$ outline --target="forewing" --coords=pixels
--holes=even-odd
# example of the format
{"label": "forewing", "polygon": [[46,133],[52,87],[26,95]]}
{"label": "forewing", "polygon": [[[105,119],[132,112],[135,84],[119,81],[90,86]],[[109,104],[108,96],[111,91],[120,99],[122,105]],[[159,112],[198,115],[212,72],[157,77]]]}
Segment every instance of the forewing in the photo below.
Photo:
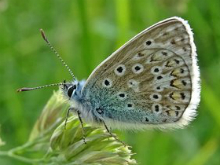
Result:
{"label": "forewing", "polygon": [[176,127],[186,125],[196,114],[195,110],[199,102],[199,73],[196,58],[196,52],[191,29],[186,21],[178,17],[174,17],[160,22],[143,31],[137,35],[120,48],[99,65],[92,73],[87,80],[82,92],[85,98],[90,101],[94,106],[99,105],[104,108],[105,114],[103,118],[124,123],[146,124],[167,127],[165,126]]}

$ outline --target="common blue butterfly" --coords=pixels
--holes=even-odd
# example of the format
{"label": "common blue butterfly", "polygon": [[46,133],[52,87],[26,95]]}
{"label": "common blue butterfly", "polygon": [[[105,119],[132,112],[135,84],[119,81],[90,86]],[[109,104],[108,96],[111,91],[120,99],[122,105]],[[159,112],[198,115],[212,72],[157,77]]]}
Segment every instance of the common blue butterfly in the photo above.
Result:
{"label": "common blue butterfly", "polygon": [[73,73],[50,44],[43,32],[42,35],[46,41],[67,68],[73,77],[72,81],[32,88],[22,88],[17,91],[26,91],[50,86],[59,85],[65,97],[69,99],[70,109],[78,112],[79,117],[88,122],[96,124],[104,124],[106,128],[131,129],[160,128],[164,129],[169,128],[180,128],[188,124],[196,115],[196,109],[200,100],[200,86],[199,69],[197,64],[196,51],[192,32],[188,22],[178,17],[173,17],[162,21],[146,29],[138,34],[122,46],[99,65],[95,69],[86,81],[79,81],[74,77]]}

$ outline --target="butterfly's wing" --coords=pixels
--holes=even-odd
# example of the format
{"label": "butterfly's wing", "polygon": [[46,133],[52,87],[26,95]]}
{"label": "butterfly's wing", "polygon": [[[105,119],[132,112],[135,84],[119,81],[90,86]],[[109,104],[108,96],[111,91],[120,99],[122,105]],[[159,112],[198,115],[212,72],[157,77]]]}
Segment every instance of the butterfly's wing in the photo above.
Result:
{"label": "butterfly's wing", "polygon": [[82,92],[83,97],[90,102],[97,112],[93,112],[101,119],[112,126],[121,128],[125,127],[132,128],[138,126],[138,128],[146,127],[172,128],[187,125],[196,115],[196,109],[200,99],[199,72],[196,56],[196,49],[194,44],[192,32],[187,22],[179,17],[172,17],[156,24],[138,34],[115,52],[99,65],[92,73],[86,82]]}

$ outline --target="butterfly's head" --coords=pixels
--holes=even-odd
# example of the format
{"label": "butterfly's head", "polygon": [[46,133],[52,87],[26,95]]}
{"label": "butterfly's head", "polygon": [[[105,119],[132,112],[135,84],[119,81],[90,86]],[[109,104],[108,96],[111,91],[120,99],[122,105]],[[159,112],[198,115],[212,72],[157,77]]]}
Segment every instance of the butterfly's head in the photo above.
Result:
{"label": "butterfly's head", "polygon": [[64,95],[65,96],[70,99],[75,93],[78,85],[78,81],[77,80],[70,82],[66,82],[64,79],[64,81],[60,86],[60,88],[62,92]]}
{"label": "butterfly's head", "polygon": [[76,99],[80,97],[81,95],[81,91],[83,86],[85,82],[83,79],[83,81],[73,80],[75,81],[68,82],[64,81],[60,86],[60,88],[63,94],[66,98],[71,99],[71,98]]}

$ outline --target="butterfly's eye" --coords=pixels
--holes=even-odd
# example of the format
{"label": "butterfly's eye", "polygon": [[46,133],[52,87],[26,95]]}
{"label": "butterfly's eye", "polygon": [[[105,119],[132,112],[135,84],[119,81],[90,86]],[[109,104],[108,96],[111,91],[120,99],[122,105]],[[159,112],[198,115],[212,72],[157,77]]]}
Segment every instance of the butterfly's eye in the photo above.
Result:
{"label": "butterfly's eye", "polygon": [[76,85],[74,85],[70,87],[69,88],[67,92],[67,94],[70,98],[71,97],[73,92],[76,88]]}

